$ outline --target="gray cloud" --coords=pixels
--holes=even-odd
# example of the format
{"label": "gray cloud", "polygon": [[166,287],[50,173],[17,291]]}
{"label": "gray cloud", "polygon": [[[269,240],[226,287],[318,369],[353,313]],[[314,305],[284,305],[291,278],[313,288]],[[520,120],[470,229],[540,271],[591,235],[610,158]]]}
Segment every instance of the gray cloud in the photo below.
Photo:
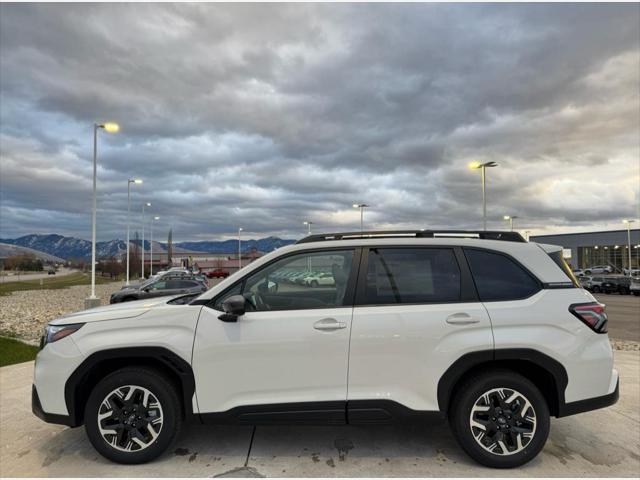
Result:
{"label": "gray cloud", "polygon": [[0,4],[0,236],[53,232],[88,237],[90,232],[91,124],[102,119],[117,119],[123,128],[117,135],[100,134],[99,179],[99,238],[122,237],[126,211],[126,178],[141,177],[146,183],[132,187],[136,219],[143,201],[152,201],[163,232],[171,225],[178,240],[224,237],[241,225],[255,236],[270,234],[298,236],[304,232],[303,219],[312,219],[322,230],[356,228],[360,216],[350,205],[361,200],[373,205],[365,217],[371,227],[477,227],[481,224],[479,174],[466,168],[467,161],[493,159],[501,166],[489,172],[490,223],[497,228],[504,213],[520,215],[523,229],[616,228],[621,217],[638,215],[640,180],[640,6],[632,4],[589,5],[299,4],[140,4],[16,5]]}

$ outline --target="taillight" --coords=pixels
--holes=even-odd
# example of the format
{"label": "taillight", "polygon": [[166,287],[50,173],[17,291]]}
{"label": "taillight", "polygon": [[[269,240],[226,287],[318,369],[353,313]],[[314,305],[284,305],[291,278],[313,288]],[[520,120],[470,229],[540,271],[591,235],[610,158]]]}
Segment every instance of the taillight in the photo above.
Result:
{"label": "taillight", "polygon": [[608,321],[607,315],[605,311],[605,305],[595,302],[588,303],[574,304],[569,307],[569,311],[589,327],[596,333],[607,333],[608,329],[607,323]]}

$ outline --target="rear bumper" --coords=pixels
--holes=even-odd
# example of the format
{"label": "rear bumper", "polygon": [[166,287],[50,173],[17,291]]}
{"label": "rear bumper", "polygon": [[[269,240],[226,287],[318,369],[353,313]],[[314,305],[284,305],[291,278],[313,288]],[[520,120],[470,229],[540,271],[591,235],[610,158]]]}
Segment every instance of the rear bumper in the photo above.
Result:
{"label": "rear bumper", "polygon": [[72,421],[71,417],[67,415],[53,414],[44,412],[35,385],[32,385],[32,412],[39,418],[48,423],[59,424],[73,427],[77,426]]}
{"label": "rear bumper", "polygon": [[603,396],[595,397],[568,403],[560,406],[557,417],[564,417],[611,406],[617,402],[619,398],[619,378],[616,378],[615,387],[613,391]]}

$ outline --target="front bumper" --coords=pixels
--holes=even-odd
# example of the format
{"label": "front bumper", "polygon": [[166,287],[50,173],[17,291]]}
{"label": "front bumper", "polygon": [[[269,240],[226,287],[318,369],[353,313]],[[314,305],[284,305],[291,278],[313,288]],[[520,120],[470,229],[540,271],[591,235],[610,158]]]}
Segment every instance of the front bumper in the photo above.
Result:
{"label": "front bumper", "polygon": [[44,421],[48,423],[59,424],[68,426],[72,427],[76,426],[72,420],[70,416],[66,415],[54,414],[44,412],[35,385],[32,385],[32,412],[38,417]]}

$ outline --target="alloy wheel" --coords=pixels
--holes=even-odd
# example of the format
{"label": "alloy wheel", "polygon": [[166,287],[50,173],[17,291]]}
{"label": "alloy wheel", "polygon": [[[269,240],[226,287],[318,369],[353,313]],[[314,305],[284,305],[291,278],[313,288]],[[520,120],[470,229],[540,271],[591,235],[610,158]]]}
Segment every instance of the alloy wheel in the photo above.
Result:
{"label": "alloy wheel", "polygon": [[118,450],[128,452],[135,452],[143,450],[153,444],[160,433],[163,425],[163,412],[162,407],[156,396],[149,390],[143,387],[134,385],[126,385],[115,389],[106,395],[99,407],[97,420],[99,432],[104,440],[112,447]]}
{"label": "alloy wheel", "polygon": [[476,442],[485,450],[496,455],[512,455],[524,450],[534,437],[536,430],[536,413],[531,403],[522,393],[510,388],[494,388],[484,393],[477,399],[472,408],[469,419],[469,425]]}

